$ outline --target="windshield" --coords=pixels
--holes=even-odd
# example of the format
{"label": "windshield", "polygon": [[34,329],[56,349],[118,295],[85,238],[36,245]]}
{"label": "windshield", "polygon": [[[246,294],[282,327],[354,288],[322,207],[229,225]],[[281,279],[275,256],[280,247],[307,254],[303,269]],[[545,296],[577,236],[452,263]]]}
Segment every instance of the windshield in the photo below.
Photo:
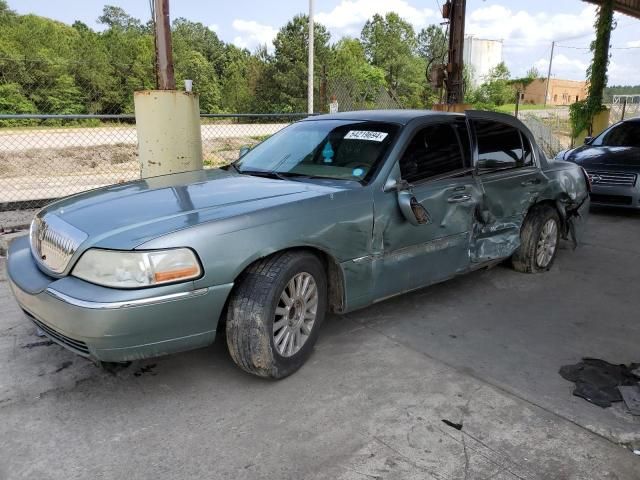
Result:
{"label": "windshield", "polygon": [[389,149],[398,131],[398,125],[376,122],[340,120],[313,120],[296,123],[282,130],[260,144],[243,156],[235,165],[240,173],[254,173],[265,172],[290,176],[352,180],[365,182],[369,180]]}
{"label": "windshield", "polygon": [[591,145],[598,146],[621,146],[640,147],[640,122],[635,121],[633,122],[626,122],[613,126],[594,139],[591,143]]}

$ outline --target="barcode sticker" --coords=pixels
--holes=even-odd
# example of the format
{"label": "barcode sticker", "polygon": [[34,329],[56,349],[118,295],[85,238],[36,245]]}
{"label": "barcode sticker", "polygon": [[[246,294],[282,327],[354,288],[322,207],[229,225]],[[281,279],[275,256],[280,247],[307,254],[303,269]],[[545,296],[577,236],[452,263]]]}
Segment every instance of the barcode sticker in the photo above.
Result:
{"label": "barcode sticker", "polygon": [[353,130],[348,132],[344,139],[362,140],[378,142],[382,142],[389,134],[384,132],[368,131],[357,131]]}

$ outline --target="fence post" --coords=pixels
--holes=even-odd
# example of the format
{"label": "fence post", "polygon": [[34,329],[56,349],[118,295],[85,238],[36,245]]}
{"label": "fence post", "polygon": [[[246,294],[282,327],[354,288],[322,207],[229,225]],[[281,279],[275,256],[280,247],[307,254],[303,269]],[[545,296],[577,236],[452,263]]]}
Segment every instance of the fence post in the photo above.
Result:
{"label": "fence post", "polygon": [[519,109],[520,97],[520,91],[518,90],[516,90],[515,112],[515,118],[518,118]]}
{"label": "fence post", "polygon": [[624,120],[625,116],[627,102],[627,98],[625,97],[623,102],[621,118],[621,121]]}

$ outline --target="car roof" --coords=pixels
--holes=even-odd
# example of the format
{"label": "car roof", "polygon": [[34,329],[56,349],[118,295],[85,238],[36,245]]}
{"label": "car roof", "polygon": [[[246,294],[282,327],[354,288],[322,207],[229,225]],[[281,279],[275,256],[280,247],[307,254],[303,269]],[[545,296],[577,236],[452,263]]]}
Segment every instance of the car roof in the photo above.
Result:
{"label": "car roof", "polygon": [[632,117],[634,118],[629,118],[622,121],[625,123],[640,123],[640,117]]}
{"label": "car roof", "polygon": [[417,118],[435,116],[465,116],[462,114],[445,112],[430,110],[364,110],[362,111],[339,112],[341,113],[316,115],[305,119],[305,121],[324,120],[346,120],[365,121],[388,122],[405,125]]}

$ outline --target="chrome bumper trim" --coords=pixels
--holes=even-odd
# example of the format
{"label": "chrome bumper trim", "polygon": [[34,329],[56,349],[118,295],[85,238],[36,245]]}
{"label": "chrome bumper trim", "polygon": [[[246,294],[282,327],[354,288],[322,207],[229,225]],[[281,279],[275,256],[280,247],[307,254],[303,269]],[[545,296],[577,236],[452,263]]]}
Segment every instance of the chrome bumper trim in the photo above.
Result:
{"label": "chrome bumper trim", "polygon": [[62,293],[52,288],[47,288],[46,292],[53,297],[68,304],[82,308],[103,310],[108,309],[118,309],[157,304],[162,303],[205,295],[209,291],[208,287],[186,292],[181,292],[159,296],[118,302],[96,302],[83,300],[72,297]]}

